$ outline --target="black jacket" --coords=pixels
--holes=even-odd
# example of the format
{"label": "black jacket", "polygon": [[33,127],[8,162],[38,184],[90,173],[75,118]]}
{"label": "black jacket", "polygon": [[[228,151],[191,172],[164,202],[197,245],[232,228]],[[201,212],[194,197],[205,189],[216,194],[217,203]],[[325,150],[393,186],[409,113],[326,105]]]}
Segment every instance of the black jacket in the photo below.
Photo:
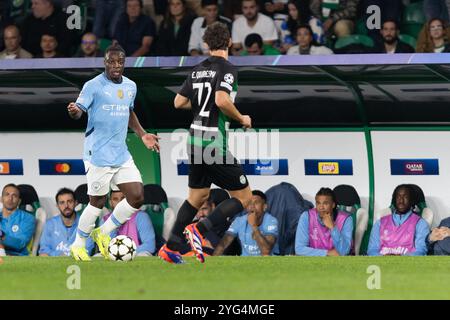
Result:
{"label": "black jacket", "polygon": [[176,36],[174,32],[174,24],[171,20],[169,21],[163,20],[160,26],[158,37],[155,44],[155,54],[159,56],[185,56],[189,55],[188,50],[189,41],[191,32],[191,26],[196,16],[190,14],[186,14],[180,22],[180,27]]}
{"label": "black jacket", "polygon": [[57,51],[68,58],[71,55],[72,45],[75,33],[67,28],[66,23],[69,16],[61,11],[55,9],[55,10],[50,16],[45,19],[37,19],[31,13],[25,20],[21,29],[22,42],[21,43],[23,48],[36,56],[41,53],[40,43],[42,34],[47,34],[54,35],[58,42]]}
{"label": "black jacket", "polygon": [[[415,51],[416,50],[409,45],[403,42],[399,41],[397,43],[396,49],[394,53],[414,53]],[[380,44],[376,49],[374,53],[386,53],[386,50],[384,44]]]}

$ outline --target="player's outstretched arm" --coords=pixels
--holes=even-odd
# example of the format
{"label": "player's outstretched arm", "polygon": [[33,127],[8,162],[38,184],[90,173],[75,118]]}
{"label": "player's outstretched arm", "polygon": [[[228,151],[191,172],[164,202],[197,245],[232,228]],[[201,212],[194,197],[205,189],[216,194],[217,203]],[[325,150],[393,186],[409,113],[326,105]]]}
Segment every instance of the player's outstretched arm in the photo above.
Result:
{"label": "player's outstretched arm", "polygon": [[227,248],[233,241],[235,237],[235,236],[229,233],[226,233],[219,243],[215,249],[213,254],[214,256],[218,256],[223,255],[224,252]]}
{"label": "player's outstretched arm", "polygon": [[159,152],[160,150],[159,142],[160,137],[157,136],[146,132],[141,125],[134,111],[130,112],[129,124],[129,128],[131,128],[141,139],[145,146],[149,149],[153,151]]}
{"label": "player's outstretched arm", "polygon": [[191,109],[192,107],[191,102],[188,98],[183,96],[179,94],[177,94],[174,100],[174,107],[177,109]]}
{"label": "player's outstretched arm", "polygon": [[77,120],[81,118],[83,112],[74,102],[70,102],[68,106],[67,107],[68,112],[70,117],[73,119]]}
{"label": "player's outstretched arm", "polygon": [[215,102],[217,106],[225,115],[241,124],[245,128],[252,128],[252,122],[250,116],[246,115],[242,115],[238,110],[232,101],[230,96],[227,92],[223,91],[217,91],[215,95]]}

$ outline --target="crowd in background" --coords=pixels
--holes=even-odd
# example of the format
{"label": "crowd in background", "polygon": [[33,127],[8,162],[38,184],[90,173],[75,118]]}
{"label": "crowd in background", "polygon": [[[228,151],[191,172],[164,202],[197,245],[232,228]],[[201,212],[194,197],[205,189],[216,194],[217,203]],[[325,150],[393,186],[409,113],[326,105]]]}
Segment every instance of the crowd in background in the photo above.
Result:
{"label": "crowd in background", "polygon": [[[232,37],[232,55],[277,55],[281,54],[296,55],[318,55],[348,53],[433,53],[450,51],[449,37],[450,33],[449,22],[450,0],[284,0],[61,0],[5,0],[0,2],[0,59],[76,57],[99,57],[110,43],[118,43],[125,49],[127,56],[173,56],[204,55],[209,52],[202,40],[206,27],[217,20],[228,26]],[[73,4],[80,8],[80,29],[68,29],[75,21],[73,15],[75,11],[67,10]],[[376,4],[380,9],[380,17],[375,17],[374,12],[367,9]],[[376,28],[377,20],[381,24]]]}

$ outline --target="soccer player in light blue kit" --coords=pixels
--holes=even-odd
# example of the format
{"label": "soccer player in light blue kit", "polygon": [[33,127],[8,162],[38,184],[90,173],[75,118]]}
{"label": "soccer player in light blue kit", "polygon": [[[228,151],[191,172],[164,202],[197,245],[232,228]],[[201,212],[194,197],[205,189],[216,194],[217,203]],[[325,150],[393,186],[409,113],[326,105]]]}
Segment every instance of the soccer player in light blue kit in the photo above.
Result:
{"label": "soccer player in light blue kit", "polygon": [[[138,211],[144,200],[143,186],[141,176],[128,150],[126,143],[127,132],[129,127],[137,134],[148,149],[159,152],[158,136],[145,132],[133,110],[136,93],[136,83],[123,76],[125,61],[125,51],[118,45],[108,47],[105,53],[105,72],[92,79],[85,84],[76,102],[71,102],[67,108],[70,116],[74,119],[79,119],[85,111],[89,117],[85,135],[84,158],[89,196],[90,200],[80,218],[76,238],[71,247],[71,254],[76,260],[87,261],[91,260],[85,247],[87,237],[91,236],[97,244],[102,255],[108,260],[108,246],[110,239],[109,234],[128,220],[134,213]],[[100,215],[106,202],[110,187],[114,190],[119,190],[125,195],[125,199],[118,203],[110,217],[100,228],[94,229],[96,220]]]}
{"label": "soccer player in light blue kit", "polygon": [[77,203],[75,199],[75,194],[71,189],[63,188],[57,192],[55,199],[56,199],[56,204],[60,212],[61,213],[47,220],[44,226],[40,241],[39,252],[39,256],[66,256],[70,255],[70,246],[75,238],[77,230],[79,218],[75,210]]}
{"label": "soccer player in light blue kit", "polygon": [[222,255],[226,248],[233,242],[234,238],[238,237],[242,248],[242,256],[252,256],[271,255],[274,253],[279,253],[279,248],[277,243],[278,235],[278,220],[267,212],[266,195],[261,191],[253,189],[251,201],[247,209],[247,214],[236,218],[231,225],[228,230],[215,249],[214,256]]}

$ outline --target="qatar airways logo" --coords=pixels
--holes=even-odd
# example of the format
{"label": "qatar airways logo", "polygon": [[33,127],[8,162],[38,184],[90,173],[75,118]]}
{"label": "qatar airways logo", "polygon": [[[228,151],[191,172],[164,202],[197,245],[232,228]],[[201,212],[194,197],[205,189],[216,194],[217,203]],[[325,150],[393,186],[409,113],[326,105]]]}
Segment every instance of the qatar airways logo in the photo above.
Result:
{"label": "qatar airways logo", "polygon": [[405,164],[405,169],[406,173],[411,174],[424,174],[425,170],[424,167],[424,163],[420,162],[411,162]]}

